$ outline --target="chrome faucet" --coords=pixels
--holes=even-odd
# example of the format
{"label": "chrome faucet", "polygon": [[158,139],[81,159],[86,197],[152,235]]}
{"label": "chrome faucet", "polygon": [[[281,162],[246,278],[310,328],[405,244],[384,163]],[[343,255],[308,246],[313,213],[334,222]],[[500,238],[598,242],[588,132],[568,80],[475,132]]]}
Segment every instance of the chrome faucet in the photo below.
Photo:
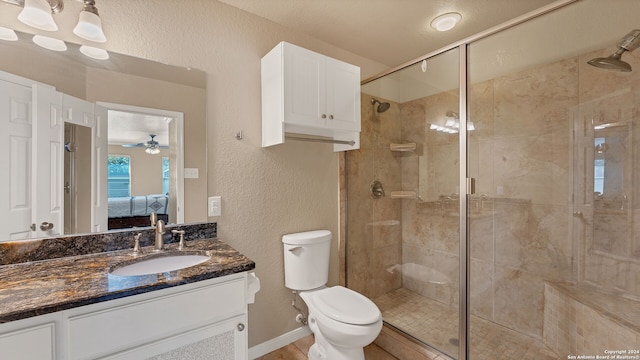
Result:
{"label": "chrome faucet", "polygon": [[165,224],[163,220],[158,220],[156,224],[155,239],[155,248],[157,251],[165,249],[164,248],[164,239],[163,235],[164,235],[166,231],[165,228]]}
{"label": "chrome faucet", "polygon": [[137,233],[134,237],[134,245],[133,254],[135,255],[142,254],[142,252],[140,244],[140,238],[142,235],[142,233]]}
{"label": "chrome faucet", "polygon": [[185,245],[185,238],[184,240],[185,231],[183,230],[172,230],[173,235],[174,234],[178,234],[179,236],[179,243],[178,250],[181,251],[184,249]]}
{"label": "chrome faucet", "polygon": [[157,223],[158,219],[157,213],[153,212],[150,215],[150,224],[152,228],[155,228]]}

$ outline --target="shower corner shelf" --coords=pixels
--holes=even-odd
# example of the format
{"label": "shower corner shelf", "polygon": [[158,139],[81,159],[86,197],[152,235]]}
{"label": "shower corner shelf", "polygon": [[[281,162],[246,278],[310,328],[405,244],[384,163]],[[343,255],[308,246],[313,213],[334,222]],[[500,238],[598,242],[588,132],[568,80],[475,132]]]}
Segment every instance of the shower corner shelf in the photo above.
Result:
{"label": "shower corner shelf", "polygon": [[391,143],[389,147],[391,152],[412,152],[416,151],[417,147],[417,143],[403,143],[399,144],[395,143]]}
{"label": "shower corner shelf", "polygon": [[414,191],[410,191],[403,190],[399,191],[391,191],[390,195],[391,199],[417,199],[417,193]]}

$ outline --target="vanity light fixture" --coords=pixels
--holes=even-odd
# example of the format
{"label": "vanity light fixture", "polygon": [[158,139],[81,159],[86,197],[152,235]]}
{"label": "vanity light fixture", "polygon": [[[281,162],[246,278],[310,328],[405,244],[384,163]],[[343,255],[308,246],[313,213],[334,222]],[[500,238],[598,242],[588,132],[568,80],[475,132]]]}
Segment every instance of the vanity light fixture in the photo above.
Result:
{"label": "vanity light fixture", "polygon": [[79,51],[86,56],[97,60],[105,60],[109,59],[109,55],[107,51],[103,49],[93,47],[84,45],[80,46]]}
{"label": "vanity light fixture", "polygon": [[33,35],[33,42],[42,47],[54,51],[66,51],[67,47],[64,41],[45,36],[39,35]]}
{"label": "vanity light fixture", "polygon": [[[14,5],[23,7],[23,10],[18,14],[18,19],[25,24],[40,30],[51,31],[57,31],[58,27],[52,15],[59,13],[64,9],[64,0],[0,0],[0,1]],[[79,19],[77,24],[73,30],[74,34],[83,39],[99,43],[103,43],[107,40],[103,31],[100,17],[94,0],[78,0],[83,2],[83,8],[79,15]]]}
{"label": "vanity light fixture", "polygon": [[453,29],[460,21],[462,17],[460,13],[454,12],[449,12],[451,13],[446,13],[438,16],[431,21],[431,26],[438,31],[447,31]]}
{"label": "vanity light fixture", "polygon": [[[441,132],[454,134],[459,132],[460,125],[459,114],[453,111],[447,111],[445,117],[445,122],[444,126],[436,124],[431,124],[430,127],[431,130],[435,130]],[[475,131],[475,124],[470,120],[467,124],[467,131]]]}
{"label": "vanity light fixture", "polygon": [[57,31],[58,27],[53,18],[52,13],[57,13],[61,12],[64,6],[62,0],[54,0],[50,1],[44,0],[24,0],[23,10],[18,14],[18,20],[34,28],[47,31]]}
{"label": "vanity light fixture", "polygon": [[17,35],[13,29],[6,28],[0,26],[0,40],[11,41],[17,41],[18,39]]}
{"label": "vanity light fixture", "polygon": [[106,38],[102,29],[101,20],[98,13],[98,9],[95,6],[95,0],[84,0],[83,10],[79,13],[79,20],[75,28],[73,29],[73,33],[83,39],[95,42],[102,43],[106,42]]}

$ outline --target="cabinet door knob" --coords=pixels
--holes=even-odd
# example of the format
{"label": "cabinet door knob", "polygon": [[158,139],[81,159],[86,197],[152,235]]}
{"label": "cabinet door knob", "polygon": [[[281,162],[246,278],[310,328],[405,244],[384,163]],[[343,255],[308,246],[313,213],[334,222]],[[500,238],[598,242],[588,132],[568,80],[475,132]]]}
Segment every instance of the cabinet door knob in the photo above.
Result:
{"label": "cabinet door knob", "polygon": [[323,119],[327,118],[326,117],[326,114],[322,114],[321,117]]}
{"label": "cabinet door knob", "polygon": [[335,116],[331,115],[330,114],[329,119],[334,119],[334,117]]}
{"label": "cabinet door knob", "polygon": [[45,231],[53,229],[54,225],[53,223],[45,222],[44,222],[40,225],[40,229],[43,231]]}
{"label": "cabinet door knob", "polygon": [[238,331],[243,331],[245,329],[245,325],[243,323],[239,323],[237,326]]}

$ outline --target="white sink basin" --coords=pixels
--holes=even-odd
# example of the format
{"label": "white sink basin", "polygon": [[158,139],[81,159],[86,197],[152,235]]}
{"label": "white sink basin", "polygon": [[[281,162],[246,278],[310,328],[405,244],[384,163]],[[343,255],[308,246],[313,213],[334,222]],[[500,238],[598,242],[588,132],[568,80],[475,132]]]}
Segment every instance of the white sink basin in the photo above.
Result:
{"label": "white sink basin", "polygon": [[210,256],[202,254],[187,254],[174,253],[170,254],[162,254],[145,258],[126,264],[116,265],[110,270],[110,274],[120,276],[135,276],[155,274],[174,271],[194,266],[210,260]]}

